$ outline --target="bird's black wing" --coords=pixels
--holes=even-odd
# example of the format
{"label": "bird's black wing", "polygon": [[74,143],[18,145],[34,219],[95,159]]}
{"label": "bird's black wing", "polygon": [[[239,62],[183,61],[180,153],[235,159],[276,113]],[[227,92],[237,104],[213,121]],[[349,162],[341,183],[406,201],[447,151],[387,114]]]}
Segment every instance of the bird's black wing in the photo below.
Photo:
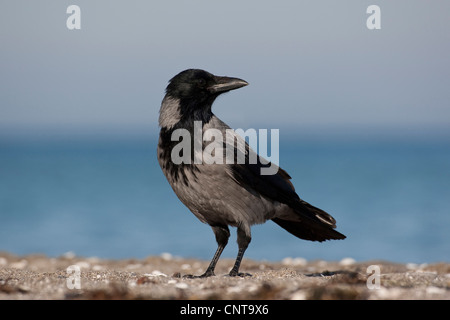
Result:
{"label": "bird's black wing", "polygon": [[261,158],[257,156],[257,163],[249,163],[248,158],[248,152],[246,152],[246,160],[244,164],[235,163],[230,165],[233,178],[239,185],[247,189],[249,192],[259,194],[271,200],[286,204],[293,209],[290,216],[277,217],[272,220],[291,233],[303,239],[321,241],[329,239],[342,239],[346,237],[332,228],[336,227],[334,218],[324,211],[311,205],[300,198],[295,191],[294,187],[290,180],[291,178],[286,171],[278,167],[277,173],[272,175],[261,175],[261,169],[265,167],[270,167],[272,163],[261,162]]}
{"label": "bird's black wing", "polygon": [[259,156],[257,163],[252,163],[236,164],[231,165],[233,177],[238,184],[247,188],[248,187],[270,199],[290,205],[293,202],[301,200],[295,191],[293,184],[290,181],[291,178],[287,172],[278,167],[277,173],[273,175],[261,175],[261,169],[270,167],[271,163],[265,164],[261,163]]}

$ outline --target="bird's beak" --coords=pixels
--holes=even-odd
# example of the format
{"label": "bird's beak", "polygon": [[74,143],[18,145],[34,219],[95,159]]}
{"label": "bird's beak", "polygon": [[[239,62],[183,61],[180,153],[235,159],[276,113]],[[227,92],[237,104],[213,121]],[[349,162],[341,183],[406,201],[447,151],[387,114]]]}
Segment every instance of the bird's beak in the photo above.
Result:
{"label": "bird's beak", "polygon": [[248,82],[238,78],[216,76],[215,78],[216,82],[215,84],[207,88],[212,93],[223,93],[232,90],[240,88],[245,86],[248,85]]}

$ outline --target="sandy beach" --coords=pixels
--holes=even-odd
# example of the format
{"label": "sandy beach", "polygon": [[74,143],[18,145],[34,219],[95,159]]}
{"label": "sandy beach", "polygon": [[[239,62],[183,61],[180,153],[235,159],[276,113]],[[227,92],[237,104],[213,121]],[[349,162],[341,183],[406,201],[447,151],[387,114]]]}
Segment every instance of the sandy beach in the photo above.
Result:
{"label": "sandy beach", "polygon": [[167,253],[160,256],[152,256],[142,259],[107,260],[94,257],[79,257],[70,252],[62,256],[55,258],[39,255],[18,256],[8,253],[0,253],[0,299],[8,300],[77,299],[87,300],[104,299],[147,299],[170,300],[177,299],[200,300],[238,300],[242,299],[269,300],[366,299],[372,300],[423,299],[450,299],[450,263],[408,264],[401,264],[383,261],[372,261],[358,262],[350,258],[346,258],[340,261],[307,261],[301,258],[286,258],[279,262],[257,261],[244,259],[240,270],[250,273],[251,277],[230,277],[226,275],[233,263],[232,259],[219,260],[216,270],[216,276],[203,279],[189,279],[183,276],[191,274],[198,275],[205,270],[209,262],[195,259],[175,257]]}

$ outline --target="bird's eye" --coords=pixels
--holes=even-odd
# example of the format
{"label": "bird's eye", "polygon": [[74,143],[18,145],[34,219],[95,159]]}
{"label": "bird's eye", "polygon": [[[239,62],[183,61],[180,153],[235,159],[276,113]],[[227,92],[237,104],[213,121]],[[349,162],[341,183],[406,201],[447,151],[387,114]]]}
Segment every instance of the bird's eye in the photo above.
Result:
{"label": "bird's eye", "polygon": [[198,81],[198,85],[200,88],[204,88],[206,85],[206,80],[204,79],[199,79]]}

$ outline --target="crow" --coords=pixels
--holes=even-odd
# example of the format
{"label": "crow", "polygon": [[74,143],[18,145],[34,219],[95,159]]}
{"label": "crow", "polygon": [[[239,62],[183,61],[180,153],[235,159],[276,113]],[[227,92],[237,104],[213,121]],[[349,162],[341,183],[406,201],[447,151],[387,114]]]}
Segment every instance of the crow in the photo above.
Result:
{"label": "crow", "polygon": [[[230,235],[228,226],[237,227],[238,255],[228,276],[246,276],[250,274],[238,272],[245,252],[251,240],[251,226],[271,220],[298,238],[320,242],[331,239],[346,239],[344,235],[335,230],[336,222],[334,218],[324,211],[302,200],[297,194],[287,172],[277,166],[276,174],[266,175],[261,174],[261,169],[274,164],[257,155],[257,161],[248,161],[254,153],[243,138],[236,134],[233,136],[234,160],[241,151],[246,161],[225,161],[207,164],[206,158],[199,162],[199,152],[193,146],[200,145],[203,150],[212,142],[195,133],[196,123],[202,134],[209,129],[217,129],[225,135],[230,127],[213,114],[211,107],[216,98],[223,93],[248,85],[247,81],[237,78],[216,76],[206,71],[198,69],[189,69],[179,73],[170,80],[161,104],[159,119],[160,134],[157,150],[158,161],[163,172],[175,193],[181,201],[201,222],[206,223],[213,229],[218,247],[204,275],[189,277],[205,277],[214,276],[214,270],[221,254],[228,242]],[[180,141],[180,136],[173,134],[179,129],[190,134],[187,141]],[[179,150],[177,145],[182,142],[189,143],[190,149]],[[182,155],[185,161],[174,161],[173,157]],[[224,150],[231,143],[223,142]],[[218,147],[213,152],[222,152]]]}

